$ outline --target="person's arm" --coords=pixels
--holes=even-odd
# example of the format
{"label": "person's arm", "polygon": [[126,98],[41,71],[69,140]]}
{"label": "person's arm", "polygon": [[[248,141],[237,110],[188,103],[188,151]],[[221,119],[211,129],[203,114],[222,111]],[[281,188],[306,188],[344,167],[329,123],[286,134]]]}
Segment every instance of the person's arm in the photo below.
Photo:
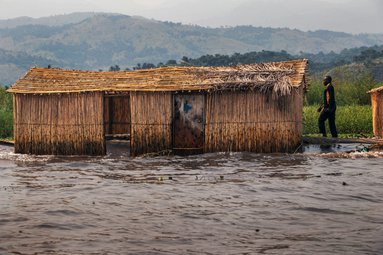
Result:
{"label": "person's arm", "polygon": [[323,108],[324,104],[323,103],[317,108],[317,112],[321,112]]}

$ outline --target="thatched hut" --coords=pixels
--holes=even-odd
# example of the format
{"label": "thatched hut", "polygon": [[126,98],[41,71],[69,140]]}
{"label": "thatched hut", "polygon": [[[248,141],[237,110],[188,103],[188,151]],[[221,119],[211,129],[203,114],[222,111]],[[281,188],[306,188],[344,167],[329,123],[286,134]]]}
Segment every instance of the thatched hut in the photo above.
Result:
{"label": "thatched hut", "polygon": [[372,114],[373,126],[373,132],[375,137],[379,138],[383,138],[383,87],[381,87],[374,89],[369,91],[369,92],[371,96]]}
{"label": "thatched hut", "polygon": [[103,155],[106,151],[105,134],[130,133],[130,148],[132,156],[153,152],[168,150],[184,154],[224,151],[275,152],[293,152],[301,145],[302,129],[302,110],[307,60],[290,61],[228,67],[167,67],[134,71],[106,72],[79,71],[43,68],[33,68],[9,89],[14,99],[14,124],[15,152],[38,154],[70,154]]}

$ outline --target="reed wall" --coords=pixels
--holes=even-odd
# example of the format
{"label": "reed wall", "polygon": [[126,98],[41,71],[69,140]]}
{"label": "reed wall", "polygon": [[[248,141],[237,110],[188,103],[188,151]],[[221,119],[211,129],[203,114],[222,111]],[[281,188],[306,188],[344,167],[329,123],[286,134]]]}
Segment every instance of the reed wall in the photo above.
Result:
{"label": "reed wall", "polygon": [[373,123],[373,130],[374,136],[379,138],[383,138],[383,103],[382,105],[383,99],[383,91],[374,91],[376,92],[371,92],[372,115]]}
{"label": "reed wall", "polygon": [[20,153],[44,155],[102,155],[106,153],[105,145],[103,121],[103,95],[100,91],[95,93],[78,93],[56,94],[45,94],[41,95],[29,94],[14,94],[14,124],[15,152]]}
{"label": "reed wall", "polygon": [[171,92],[152,92],[148,93],[144,92],[131,92],[130,102],[131,100],[131,155],[135,156],[148,153],[159,152],[172,149],[172,96]]}
{"label": "reed wall", "polygon": [[230,151],[245,151],[261,153],[284,152],[293,152],[297,150],[301,144],[302,130],[302,107],[303,103],[302,88],[297,88],[292,91],[291,95],[274,98],[271,93],[267,94],[255,91],[241,92],[217,92],[207,94],[205,122],[205,152]]}
{"label": "reed wall", "polygon": [[129,94],[118,96],[111,96],[105,97],[104,102],[104,116],[105,134],[130,134],[130,124],[131,120],[130,113],[130,98]]}

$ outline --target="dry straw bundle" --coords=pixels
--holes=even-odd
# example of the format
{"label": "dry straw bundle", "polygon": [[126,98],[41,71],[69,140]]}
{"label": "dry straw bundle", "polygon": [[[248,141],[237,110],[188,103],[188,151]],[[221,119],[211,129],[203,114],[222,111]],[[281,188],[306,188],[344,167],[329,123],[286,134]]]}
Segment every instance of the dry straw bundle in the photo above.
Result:
{"label": "dry straw bundle", "polygon": [[269,64],[245,65],[238,67],[221,67],[196,70],[196,79],[199,82],[195,85],[203,85],[211,87],[212,90],[254,90],[258,89],[262,92],[272,91],[276,95],[280,96],[289,95],[293,86],[290,78],[295,72],[293,65],[287,65],[283,66],[272,63]]}
{"label": "dry straw bundle", "polygon": [[23,77],[14,84],[8,91],[14,93],[24,93],[41,94],[102,91],[109,93],[117,92],[140,91],[152,92],[157,91],[195,91],[248,90],[273,91],[275,95],[288,95],[293,87],[300,86],[307,64],[307,60],[293,60],[295,61],[278,62],[262,64],[242,65],[230,67],[167,67],[132,71],[112,72],[105,72],[85,71],[39,68],[33,68]]}

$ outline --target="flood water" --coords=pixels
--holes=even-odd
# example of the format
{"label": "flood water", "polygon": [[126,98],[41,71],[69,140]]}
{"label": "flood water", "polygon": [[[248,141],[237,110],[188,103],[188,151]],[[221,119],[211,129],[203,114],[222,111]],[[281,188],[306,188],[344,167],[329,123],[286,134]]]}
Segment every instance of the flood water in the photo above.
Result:
{"label": "flood water", "polygon": [[13,147],[0,146],[0,254],[359,254],[383,254],[383,154],[378,152],[372,153],[340,153],[311,148],[300,154],[217,153],[185,157],[171,156],[129,158],[119,147],[109,147],[112,153],[104,157],[65,157],[20,155],[12,153]]}

